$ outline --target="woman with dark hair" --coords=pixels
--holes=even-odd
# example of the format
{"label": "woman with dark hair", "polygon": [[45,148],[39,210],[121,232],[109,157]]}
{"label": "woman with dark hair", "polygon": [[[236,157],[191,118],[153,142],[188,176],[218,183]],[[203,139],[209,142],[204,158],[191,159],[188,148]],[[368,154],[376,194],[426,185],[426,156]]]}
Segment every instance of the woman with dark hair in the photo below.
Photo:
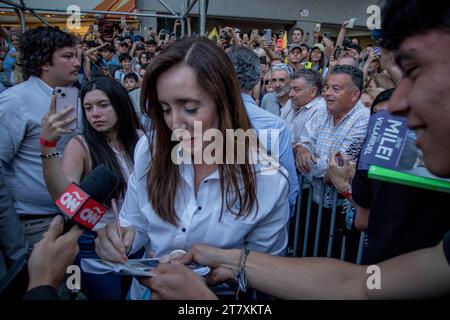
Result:
{"label": "woman with dark hair", "polygon": [[[195,243],[207,243],[220,247],[242,247],[277,255],[284,255],[287,244],[287,224],[289,217],[289,183],[286,171],[270,162],[253,161],[255,154],[264,155],[264,150],[258,147],[258,140],[249,120],[241,97],[239,83],[233,66],[224,52],[207,38],[179,40],[151,62],[147,69],[143,84],[142,99],[144,110],[151,120],[152,126],[149,137],[141,138],[135,150],[135,169],[130,179],[121,217],[123,239],[119,238],[117,230],[112,223],[100,230],[96,243],[96,251],[103,259],[118,262],[125,262],[127,247],[132,247],[132,252],[144,245],[158,256],[166,255],[175,249],[189,250]],[[134,282],[131,292],[131,299],[144,299],[145,289]],[[249,139],[241,140],[240,133],[246,134]],[[213,160],[208,158],[208,151],[212,156]],[[213,144],[217,148],[210,149]]]}
{"label": "woman with dark hair", "polygon": [[[57,158],[42,160],[44,176],[48,190],[53,199],[56,200],[70,182],[79,183],[92,169],[101,164],[107,167],[119,176],[119,184],[113,196],[121,207],[127,186],[127,181],[133,169],[134,149],[139,138],[143,134],[139,127],[139,123],[127,91],[120,83],[110,78],[102,77],[90,81],[85,84],[81,91],[82,116],[83,130],[81,135],[74,136],[68,143],[64,151],[62,161]],[[86,294],[89,299],[120,299],[120,278],[113,276],[91,276],[83,274],[84,278],[82,282],[86,290]],[[42,121],[42,137],[48,141],[58,141],[62,134],[72,132],[65,126],[76,119],[64,117],[73,107],[68,108],[62,112],[56,113],[55,101],[53,97],[49,112]],[[80,239],[80,252],[77,262],[82,258],[88,258],[96,257],[94,244],[98,229],[103,227],[108,222],[114,221],[114,213],[110,209],[92,231],[86,231]],[[57,149],[41,145],[41,152],[49,155]]]}
{"label": "woman with dark hair", "polygon": [[148,64],[149,63],[151,59],[149,53],[145,52],[143,52],[139,55],[138,60],[138,64],[135,65],[135,72],[139,73],[139,71],[142,67],[143,68],[145,69]]}
{"label": "woman with dark hair", "polygon": [[325,65],[325,59],[324,52],[325,54],[325,49],[323,45],[319,43],[316,43],[311,49],[311,51],[309,55],[308,61],[304,63],[304,68],[307,69],[311,69],[317,71],[322,75],[323,79],[325,79],[328,73],[328,69]]}

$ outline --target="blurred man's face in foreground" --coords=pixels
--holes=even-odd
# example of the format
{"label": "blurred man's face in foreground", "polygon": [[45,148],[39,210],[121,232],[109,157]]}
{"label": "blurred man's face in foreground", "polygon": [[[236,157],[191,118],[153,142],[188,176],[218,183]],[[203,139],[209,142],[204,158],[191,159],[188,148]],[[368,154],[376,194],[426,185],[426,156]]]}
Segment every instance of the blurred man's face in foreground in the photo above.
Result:
{"label": "blurred man's face in foreground", "polygon": [[389,104],[389,109],[393,114],[405,115],[408,119],[408,126],[417,132],[417,145],[424,153],[425,166],[434,174],[445,177],[450,177],[450,50],[450,33],[437,30],[429,32],[407,38],[402,44],[397,54],[397,58],[399,65],[403,71],[403,77],[397,87]]}

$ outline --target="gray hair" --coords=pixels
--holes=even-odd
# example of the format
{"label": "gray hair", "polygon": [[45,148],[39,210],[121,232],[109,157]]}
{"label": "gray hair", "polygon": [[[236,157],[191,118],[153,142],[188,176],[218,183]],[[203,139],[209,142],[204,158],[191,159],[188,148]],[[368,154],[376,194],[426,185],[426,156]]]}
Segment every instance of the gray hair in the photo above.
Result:
{"label": "gray hair", "polygon": [[290,77],[292,76],[292,72],[290,68],[287,64],[282,63],[271,66],[271,70],[272,72],[279,71],[283,71],[287,72],[288,76]]}
{"label": "gray hair", "polygon": [[260,65],[260,61],[257,55],[251,50],[247,48],[243,47],[232,46],[225,51],[227,55],[233,65],[237,75],[240,85],[241,89],[248,91],[253,89],[260,80],[261,74]]}
{"label": "gray hair", "polygon": [[316,97],[320,95],[322,90],[322,75],[318,72],[314,70],[310,69],[299,69],[301,70],[297,70],[291,77],[291,81],[299,78],[303,78],[308,84],[309,85],[317,88],[317,93]]}
{"label": "gray hair", "polygon": [[360,69],[353,66],[347,65],[336,65],[329,73],[329,75],[344,74],[350,75],[351,76],[352,84],[358,89],[362,92],[363,88],[364,81],[363,80],[363,73]]}
{"label": "gray hair", "polygon": [[[359,63],[357,59],[352,56],[344,56],[340,58],[339,58],[336,65],[350,65],[358,68],[359,67]],[[350,60],[350,63],[346,62],[343,61],[346,60]]]}

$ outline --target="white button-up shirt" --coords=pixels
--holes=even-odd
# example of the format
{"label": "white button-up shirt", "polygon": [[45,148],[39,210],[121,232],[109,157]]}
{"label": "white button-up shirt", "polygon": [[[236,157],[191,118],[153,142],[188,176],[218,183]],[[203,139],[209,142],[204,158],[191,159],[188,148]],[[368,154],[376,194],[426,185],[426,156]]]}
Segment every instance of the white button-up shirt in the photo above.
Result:
{"label": "white button-up shirt", "polygon": [[[175,202],[175,209],[179,222],[179,227],[162,220],[156,213],[148,199],[147,192],[147,172],[150,161],[149,144],[148,139],[144,135],[139,141],[135,151],[135,165],[134,170],[128,182],[128,187],[125,199],[120,215],[121,225],[126,227],[134,226],[136,230],[136,237],[133,244],[133,251],[137,250],[143,246],[147,245],[147,251],[154,251],[158,257],[169,253],[175,249],[189,250],[193,245],[203,243],[222,248],[238,248],[246,246],[250,249],[275,255],[284,255],[288,240],[287,225],[289,217],[289,183],[287,171],[283,168],[277,168],[256,164],[256,190],[257,202],[248,216],[237,219],[235,215],[227,209],[225,202],[221,219],[222,198],[218,171],[213,173],[200,183],[196,197],[194,186],[194,165],[184,164],[179,165],[180,179]],[[138,283],[134,282],[131,294],[131,299],[141,299],[142,288],[138,288]],[[241,204],[235,203],[232,208],[236,212]]]}
{"label": "white button-up shirt", "polygon": [[286,106],[281,109],[281,118],[285,120],[287,124],[290,131],[292,143],[298,143],[303,132],[306,124],[319,110],[325,111],[327,107],[326,108],[326,103],[323,97],[319,96],[314,99],[310,102],[295,112],[290,99],[289,102]]}
{"label": "white button-up shirt", "polygon": [[[287,233],[286,226],[289,216],[288,194],[289,190],[288,173],[284,168],[267,168],[262,165],[255,165],[258,170],[256,174],[258,210],[256,215],[256,204],[248,217],[236,219],[224,204],[222,218],[219,222],[222,203],[219,175],[217,171],[213,173],[202,182],[195,197],[193,165],[183,164],[179,165],[181,179],[175,202],[175,208],[179,221],[178,227],[163,221],[156,213],[148,199],[146,174],[150,160],[148,137],[142,137],[137,145],[135,153],[135,168],[129,180],[127,192],[120,216],[122,226],[135,226],[137,233],[133,248],[138,249],[147,243],[149,250],[154,251],[158,256],[166,254],[175,249],[190,249],[194,244],[205,243],[223,248],[233,248],[246,246],[250,249],[275,254],[283,254],[287,244]],[[237,211],[240,203],[235,203],[233,210]]]}

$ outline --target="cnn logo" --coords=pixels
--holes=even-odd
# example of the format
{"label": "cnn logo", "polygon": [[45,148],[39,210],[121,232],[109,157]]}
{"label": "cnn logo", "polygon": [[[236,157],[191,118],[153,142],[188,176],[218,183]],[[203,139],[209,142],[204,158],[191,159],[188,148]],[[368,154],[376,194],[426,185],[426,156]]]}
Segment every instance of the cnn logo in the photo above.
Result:
{"label": "cnn logo", "polygon": [[78,192],[74,191],[72,192],[67,192],[61,196],[60,203],[64,206],[71,212],[76,212],[81,205],[84,199]]}
{"label": "cnn logo", "polygon": [[80,219],[89,223],[90,224],[95,225],[101,217],[102,217],[103,213],[101,209],[97,207],[94,207],[92,210],[88,208],[84,209],[80,214]]}

